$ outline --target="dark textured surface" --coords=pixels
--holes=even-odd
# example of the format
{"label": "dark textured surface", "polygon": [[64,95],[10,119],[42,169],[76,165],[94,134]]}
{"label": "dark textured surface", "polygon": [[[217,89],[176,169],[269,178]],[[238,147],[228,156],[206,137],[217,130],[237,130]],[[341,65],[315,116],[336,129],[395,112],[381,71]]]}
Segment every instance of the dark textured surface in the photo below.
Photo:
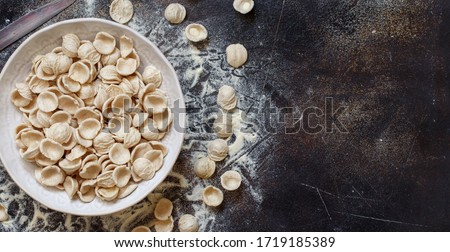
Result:
{"label": "dark textured surface", "polygon": [[[285,107],[295,108],[295,113],[286,115],[294,125],[288,125],[283,121],[275,126],[276,132],[261,131],[262,140],[253,147],[262,150],[255,156],[258,174],[252,181],[262,187],[263,200],[257,209],[253,206],[254,202],[238,192],[230,194],[227,204],[219,210],[215,231],[450,231],[450,85],[447,77],[450,72],[450,2],[446,0],[396,1],[374,0],[276,0],[257,1],[254,11],[243,17],[232,9],[230,1],[183,1],[188,11],[187,23],[201,21],[208,28],[210,40],[203,52],[211,57],[216,54],[222,61],[224,48],[231,43],[240,42],[248,48],[250,57],[245,67],[245,84],[237,90],[251,102],[241,102],[241,109],[251,112],[255,103],[261,104],[263,95],[278,109]],[[339,118],[349,133],[340,132],[309,134],[302,130],[294,134],[285,134],[286,126],[298,127],[301,111],[312,106],[324,110],[325,97],[333,97],[334,107],[343,106],[347,108]],[[170,31],[155,34],[151,32],[168,1],[134,1],[137,15],[152,15],[145,23],[149,38],[157,41],[163,36],[180,36]],[[0,26],[49,1],[5,1],[0,1]],[[50,22],[72,18],[94,16],[108,19],[108,1],[96,1],[95,11],[91,13],[84,12],[83,1],[78,2]],[[261,126],[276,122],[279,116],[266,114],[270,109],[267,104],[257,114]],[[21,42],[17,42],[0,55],[0,68],[4,65],[9,56]],[[177,163],[176,170],[191,169],[185,152]],[[170,44],[164,43],[160,46],[173,64],[177,59],[170,52]],[[184,92],[195,95],[195,90],[190,90],[189,83],[182,82]],[[95,218],[90,230],[104,230]],[[195,138],[195,129],[189,128],[190,137]],[[188,111],[194,113],[195,109],[188,103]],[[10,179],[0,176],[0,183]],[[205,70],[215,72],[206,65]],[[179,73],[185,69],[175,67]],[[323,124],[324,116],[317,120]],[[53,226],[48,226],[43,230],[51,230]],[[207,82],[208,75],[201,77]]]}

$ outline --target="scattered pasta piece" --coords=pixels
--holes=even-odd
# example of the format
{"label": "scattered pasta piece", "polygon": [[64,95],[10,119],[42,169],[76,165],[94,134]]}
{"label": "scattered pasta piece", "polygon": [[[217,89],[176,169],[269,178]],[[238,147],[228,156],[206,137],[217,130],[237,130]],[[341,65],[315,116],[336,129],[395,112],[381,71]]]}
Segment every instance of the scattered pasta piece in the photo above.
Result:
{"label": "scattered pasta piece", "polygon": [[189,25],[188,25],[185,30],[185,34],[188,39],[189,40],[193,42],[199,42],[206,39],[208,36],[207,30],[206,29],[203,25],[194,23]]}
{"label": "scattered pasta piece", "polygon": [[203,201],[206,205],[210,206],[215,207],[219,206],[223,201],[223,194],[221,190],[213,186],[207,186],[203,191]]}
{"label": "scattered pasta piece", "polygon": [[217,102],[219,106],[225,110],[231,110],[235,108],[237,104],[237,99],[235,89],[232,87],[227,85],[223,85],[219,90],[217,98]]}
{"label": "scattered pasta piece", "polygon": [[222,114],[221,114],[216,118],[214,122],[213,127],[218,137],[226,139],[226,138],[230,137],[233,133],[232,124],[232,120],[228,113],[224,113]]}
{"label": "scattered pasta piece", "polygon": [[179,218],[178,223],[179,231],[182,232],[197,232],[199,228],[199,226],[198,221],[196,217],[190,214],[187,214],[183,215]]}
{"label": "scattered pasta piece", "polygon": [[130,0],[115,0],[111,3],[110,8],[110,15],[113,20],[119,23],[124,24],[130,21],[133,15],[133,6]]}
{"label": "scattered pasta piece", "polygon": [[233,191],[239,188],[241,184],[242,179],[240,174],[236,171],[232,171],[232,170],[224,173],[220,178],[222,187],[228,191]]}
{"label": "scattered pasta piece", "polygon": [[155,230],[158,232],[170,232],[173,230],[174,224],[173,217],[171,216],[166,220],[162,221],[160,220],[156,220],[155,225]]}
{"label": "scattered pasta piece", "polygon": [[253,9],[254,5],[254,1],[252,0],[234,0],[233,5],[234,9],[242,14],[246,14],[250,12]]}
{"label": "scattered pasta piece", "polygon": [[149,228],[150,227],[144,226],[138,226],[134,228],[133,229],[131,232],[151,232]]}
{"label": "scattered pasta piece", "polygon": [[208,144],[208,157],[212,160],[216,162],[223,161],[221,160],[225,159],[228,154],[229,149],[226,141],[222,139],[216,139]]}
{"label": "scattered pasta piece", "polygon": [[174,24],[178,24],[184,21],[184,20],[186,16],[186,10],[184,6],[180,4],[176,3],[171,3],[166,7],[164,15],[167,20],[171,23]]}
{"label": "scattered pasta piece", "polygon": [[3,222],[8,220],[9,218],[9,214],[8,216],[7,210],[1,203],[0,206],[0,222]]}
{"label": "scattered pasta piece", "polygon": [[245,64],[248,58],[248,54],[246,48],[241,44],[231,44],[233,45],[229,45],[226,49],[226,56],[228,64],[235,68],[238,68]]}
{"label": "scattered pasta piece", "polygon": [[216,166],[214,161],[213,161],[207,157],[202,157],[197,160],[194,165],[194,171],[197,176],[203,179],[205,179],[209,178],[214,174]]}
{"label": "scattered pasta piece", "polygon": [[159,220],[164,221],[168,220],[172,213],[173,207],[173,205],[171,201],[166,198],[161,198],[156,205],[154,212],[154,214],[155,218]]}

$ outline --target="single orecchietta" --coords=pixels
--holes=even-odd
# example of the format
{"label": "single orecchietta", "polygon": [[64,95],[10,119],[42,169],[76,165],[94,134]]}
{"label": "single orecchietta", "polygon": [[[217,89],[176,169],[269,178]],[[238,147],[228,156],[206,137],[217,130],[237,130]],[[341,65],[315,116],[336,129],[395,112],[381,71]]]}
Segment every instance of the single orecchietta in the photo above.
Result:
{"label": "single orecchietta", "polygon": [[252,0],[234,0],[233,5],[234,9],[242,14],[246,14],[250,12],[253,9],[254,5],[254,1]]}
{"label": "single orecchietta", "polygon": [[164,221],[168,220],[171,215],[172,215],[173,205],[171,201],[166,198],[161,198],[156,205],[154,212],[154,214],[155,218],[159,220]]}
{"label": "single orecchietta", "polygon": [[130,21],[134,13],[133,8],[131,1],[127,0],[115,0],[111,3],[110,8],[110,15],[113,20],[119,23],[124,24]]}
{"label": "single orecchietta", "polygon": [[245,64],[248,58],[248,54],[246,48],[241,44],[231,44],[233,45],[229,45],[226,49],[226,56],[228,64],[235,68],[238,68]]}
{"label": "single orecchietta", "polygon": [[188,40],[192,41],[193,42],[199,42],[204,40],[208,37],[208,33],[206,29],[203,25],[195,23],[188,25],[185,30],[185,34]]}
{"label": "single orecchietta", "polygon": [[241,184],[242,180],[241,175],[236,171],[231,170],[226,172],[220,177],[222,187],[228,191],[233,191],[239,188]]}
{"label": "single orecchietta", "polygon": [[221,190],[220,189],[210,185],[211,186],[207,186],[203,191],[202,197],[205,204],[209,206],[216,207],[220,205],[223,201],[223,194]]}
{"label": "single orecchietta", "polygon": [[9,214],[8,216],[7,210],[1,203],[0,206],[0,222],[3,222],[8,220],[9,218]]}
{"label": "single orecchietta", "polygon": [[171,232],[173,229],[174,225],[174,221],[172,216],[170,216],[167,220],[161,221],[163,220],[156,220],[155,222],[155,226],[154,226],[156,231],[159,232]]}
{"label": "single orecchietta", "polygon": [[197,232],[199,228],[199,226],[198,221],[196,217],[190,214],[184,214],[179,218],[178,223],[179,231],[182,232]]}
{"label": "single orecchietta", "polygon": [[228,154],[229,149],[226,141],[222,139],[216,139],[208,144],[208,157],[212,160],[216,162],[223,161],[221,160],[225,159]]}
{"label": "single orecchietta", "polygon": [[215,166],[215,162],[207,157],[202,157],[197,160],[194,165],[194,171],[197,176],[203,179],[205,179],[209,178],[214,174],[216,165]]}
{"label": "single orecchietta", "polygon": [[133,228],[131,232],[151,232],[150,228],[146,226],[138,226],[134,228]]}
{"label": "single orecchietta", "polygon": [[237,99],[235,89],[232,87],[227,85],[223,85],[219,90],[217,98],[217,102],[219,106],[225,110],[229,111],[235,108],[237,104]]}
{"label": "single orecchietta", "polygon": [[167,20],[171,23],[174,24],[178,24],[184,21],[184,20],[186,16],[186,10],[184,6],[180,4],[176,3],[171,3],[166,7],[164,15],[166,19]]}
{"label": "single orecchietta", "polygon": [[222,113],[218,115],[218,116],[215,120],[213,126],[213,128],[216,133],[218,137],[226,139],[226,138],[230,137],[233,133],[232,120],[231,116],[228,116],[231,114],[226,113]]}
{"label": "single orecchietta", "polygon": [[136,189],[140,181],[152,179],[157,171],[161,169],[168,151],[160,141],[166,134],[172,121],[172,117],[166,93],[159,88],[162,82],[161,72],[154,65],[146,67],[143,75],[136,71],[140,64],[139,56],[133,46],[133,41],[124,35],[120,39],[120,50],[116,45],[116,38],[105,32],[98,32],[94,41],[80,40],[76,34],[64,34],[61,46],[44,55],[38,55],[33,59],[31,72],[24,82],[17,84],[10,96],[13,103],[24,115],[24,121],[16,127],[15,138],[21,156],[26,161],[36,163],[35,176],[38,182],[45,186],[58,188],[65,191],[70,199],[78,197],[82,202],[91,202],[97,197],[105,202],[127,197]]}

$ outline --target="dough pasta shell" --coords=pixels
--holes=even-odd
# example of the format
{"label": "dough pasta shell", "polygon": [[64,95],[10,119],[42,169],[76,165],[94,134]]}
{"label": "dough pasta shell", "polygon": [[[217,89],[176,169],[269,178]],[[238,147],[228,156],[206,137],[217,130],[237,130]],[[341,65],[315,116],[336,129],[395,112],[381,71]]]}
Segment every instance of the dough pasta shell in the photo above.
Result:
{"label": "dough pasta shell", "polygon": [[238,68],[245,64],[248,58],[248,53],[245,47],[241,44],[231,44],[233,45],[229,45],[226,49],[226,57],[228,64],[235,68]]}
{"label": "dough pasta shell", "polygon": [[119,187],[105,188],[96,187],[95,192],[98,197],[105,201],[111,201],[117,198],[119,191]]}
{"label": "dough pasta shell", "polygon": [[120,53],[122,58],[126,58],[127,57],[132,53],[133,47],[133,40],[128,37],[124,35],[120,37]]}
{"label": "dough pasta shell", "polygon": [[25,107],[30,104],[33,100],[31,99],[23,98],[25,97],[21,96],[17,89],[14,89],[10,94],[10,99],[12,102],[16,107]]}
{"label": "dough pasta shell", "polygon": [[8,216],[7,210],[1,203],[0,206],[0,222],[4,222],[8,220],[9,218],[9,214]]}
{"label": "dough pasta shell", "polygon": [[80,83],[81,85],[87,83],[91,76],[89,67],[87,65],[80,61],[78,61],[71,65],[70,69],[69,70],[69,75],[68,75],[71,79]]}
{"label": "dough pasta shell", "polygon": [[63,171],[57,166],[51,165],[53,166],[48,166],[42,169],[41,174],[40,173],[41,178],[40,183],[46,186],[56,186],[64,182],[65,178],[65,175]]}
{"label": "dough pasta shell", "polygon": [[97,186],[105,188],[111,188],[117,185],[114,179],[113,178],[113,171],[107,171],[102,173],[97,177]]}
{"label": "dough pasta shell", "polygon": [[152,84],[156,87],[158,87],[161,85],[162,81],[162,75],[160,71],[154,66],[152,65],[148,65],[150,66],[145,67],[144,71],[142,75],[142,79],[145,84]]}
{"label": "dough pasta shell", "polygon": [[134,163],[136,159],[141,158],[143,158],[146,153],[154,149],[152,147],[149,143],[145,142],[143,143],[141,143],[136,146],[131,153],[131,162]]}
{"label": "dough pasta shell", "polygon": [[157,203],[154,211],[154,215],[156,219],[163,221],[168,220],[169,218],[172,214],[173,209],[173,205],[171,201],[169,199],[165,198],[161,198]]}
{"label": "dough pasta shell", "polygon": [[254,5],[254,1],[252,0],[234,0],[233,5],[234,9],[242,14],[246,14],[250,12],[253,9]]}
{"label": "dough pasta shell", "polygon": [[116,47],[116,41],[114,37],[108,33],[104,32],[100,32],[96,34],[95,39],[93,43],[93,45],[98,52],[104,55],[107,55],[113,53],[113,52]]}
{"label": "dough pasta shell", "polygon": [[39,79],[36,75],[33,75],[33,76],[28,83],[28,85],[32,93],[38,94],[45,91],[46,89],[50,87],[50,82],[48,81]]}
{"label": "dough pasta shell", "polygon": [[131,232],[151,232],[149,228],[150,227],[144,226],[138,226],[134,228],[133,228]]}
{"label": "dough pasta shell", "polygon": [[61,123],[56,123],[51,125],[46,132],[46,136],[51,139],[61,144],[63,144],[69,142],[72,136],[72,130],[69,124],[65,122]]}
{"label": "dough pasta shell", "polygon": [[206,29],[203,25],[194,23],[188,25],[185,30],[185,35],[187,38],[189,40],[193,42],[199,42],[206,39],[208,37],[208,33]]}
{"label": "dough pasta shell", "polygon": [[184,6],[180,4],[176,3],[171,3],[166,7],[164,15],[166,19],[167,20],[171,23],[174,24],[178,24],[184,21],[184,20],[186,16],[186,10]]}
{"label": "dough pasta shell", "polygon": [[121,56],[121,53],[119,49],[118,48],[114,48],[113,52],[110,54],[106,55],[102,55],[101,58],[101,62],[103,66],[109,66],[107,65],[115,66],[118,60]]}
{"label": "dough pasta shell", "polygon": [[80,40],[77,35],[70,33],[72,34],[67,34],[63,36],[62,46],[62,50],[64,53],[66,55],[72,58],[77,57],[78,55],[78,49],[80,45]]}
{"label": "dough pasta shell", "polygon": [[100,131],[102,129],[102,125],[101,124],[98,120],[91,118],[90,118],[81,122],[81,123],[79,126],[78,131],[79,135],[85,139],[90,140],[94,139]]}
{"label": "dough pasta shell", "polygon": [[111,3],[110,10],[110,15],[113,20],[119,23],[124,24],[130,21],[133,15],[133,6],[130,0],[115,0]]}
{"label": "dough pasta shell", "polygon": [[167,100],[164,96],[160,95],[151,94],[144,96],[144,100],[143,103],[144,107],[149,114],[157,114],[162,113],[166,110],[167,106]]}
{"label": "dough pasta shell", "polygon": [[127,185],[129,181],[131,178],[131,170],[129,169],[125,166],[119,166],[113,170],[112,177],[113,180],[117,186],[117,187],[121,188]]}
{"label": "dough pasta shell", "polygon": [[58,98],[54,93],[45,91],[39,94],[39,95],[37,98],[37,105],[39,109],[40,110],[44,112],[51,112],[57,109],[58,107]]}
{"label": "dough pasta shell", "polygon": [[222,161],[228,154],[228,146],[226,141],[222,139],[216,139],[208,144],[208,157],[212,160],[216,162]]}
{"label": "dough pasta shell", "polygon": [[83,164],[83,166],[80,171],[79,174],[80,177],[86,179],[93,179],[97,178],[98,174],[101,172],[101,168],[99,164],[95,161],[90,161],[92,162],[88,162],[85,164]]}
{"label": "dough pasta shell", "polygon": [[112,134],[103,132],[101,132],[94,138],[93,143],[94,148],[98,154],[107,154],[109,153],[111,148],[115,142],[113,137]]}
{"label": "dough pasta shell", "polygon": [[203,191],[202,197],[205,204],[209,206],[216,207],[220,205],[223,201],[223,194],[221,190],[213,186],[207,186]]}
{"label": "dough pasta shell", "polygon": [[55,141],[48,138],[46,138],[40,142],[39,149],[42,154],[46,157],[51,160],[56,161],[60,160],[61,158],[64,154],[64,150],[63,146],[59,143]]}
{"label": "dough pasta shell", "polygon": [[163,153],[159,150],[152,150],[145,153],[143,157],[149,160],[153,163],[153,168],[157,171],[162,168],[164,158]]}
{"label": "dough pasta shell", "polygon": [[190,214],[184,214],[179,218],[178,223],[179,231],[182,232],[197,232],[199,228],[198,219],[194,216]]}
{"label": "dough pasta shell", "polygon": [[74,199],[73,198],[77,192],[78,191],[78,187],[79,185],[77,180],[69,176],[66,176],[65,180],[63,184],[65,190],[70,199]]}
{"label": "dough pasta shell", "polygon": [[137,69],[137,62],[135,59],[129,58],[125,59],[121,58],[117,60],[116,69],[117,73],[118,73],[123,76],[128,76],[134,73]]}
{"label": "dough pasta shell", "polygon": [[81,158],[79,158],[72,160],[64,159],[60,160],[58,164],[61,169],[68,175],[71,175],[78,171],[81,167],[82,161],[81,163]]}
{"label": "dough pasta shell", "polygon": [[217,98],[217,102],[219,106],[225,110],[231,110],[235,108],[237,103],[237,99],[235,89],[232,87],[227,85],[223,85],[219,90]]}
{"label": "dough pasta shell", "polygon": [[118,165],[122,165],[125,164],[130,161],[131,156],[130,153],[129,149],[126,148],[123,144],[119,143],[116,143],[112,145],[112,146],[109,153],[109,157],[112,162]]}
{"label": "dough pasta shell", "polygon": [[133,163],[132,170],[136,175],[145,180],[148,180],[154,177],[155,173],[155,169],[153,163],[149,160],[145,158],[137,158]]}
{"label": "dough pasta shell", "polygon": [[207,157],[202,157],[195,162],[194,167],[194,171],[197,176],[203,179],[205,179],[209,178],[214,174],[216,167],[216,163]]}
{"label": "dough pasta shell", "polygon": [[241,175],[236,171],[232,171],[232,170],[224,173],[220,178],[222,187],[228,191],[233,191],[239,188],[241,184],[242,180]]}
{"label": "dough pasta shell", "polygon": [[81,105],[78,100],[68,95],[63,95],[59,97],[58,102],[58,108],[62,110],[63,111],[67,112],[72,115],[81,107]]}
{"label": "dough pasta shell", "polygon": [[168,220],[160,221],[162,220],[157,220],[155,223],[155,230],[158,232],[170,232],[173,230],[174,224],[173,218],[171,215]]}
{"label": "dough pasta shell", "polygon": [[101,55],[95,48],[93,44],[89,41],[82,43],[77,52],[80,59],[86,59],[90,61],[95,64],[99,62],[101,59]]}
{"label": "dough pasta shell", "polygon": [[119,189],[119,191],[118,198],[120,199],[124,198],[128,196],[135,191],[138,185],[132,182],[129,182],[126,186]]}

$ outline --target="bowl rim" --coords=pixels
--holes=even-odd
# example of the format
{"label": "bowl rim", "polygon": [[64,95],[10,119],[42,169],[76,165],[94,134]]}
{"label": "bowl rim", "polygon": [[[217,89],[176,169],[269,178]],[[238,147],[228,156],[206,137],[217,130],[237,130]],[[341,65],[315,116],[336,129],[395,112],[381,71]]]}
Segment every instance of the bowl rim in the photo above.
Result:
{"label": "bowl rim", "polygon": [[[159,179],[154,184],[148,192],[137,198],[129,204],[117,208],[110,211],[106,210],[90,213],[81,213],[74,211],[60,208],[58,205],[54,206],[49,206],[41,201],[18,183],[18,179],[10,172],[8,167],[2,162],[4,168],[17,186],[27,194],[31,198],[47,208],[60,212],[80,216],[101,216],[113,214],[135,205],[141,201],[158,186],[162,183],[172,170],[175,163],[177,161],[182,148],[185,135],[186,120],[184,95],[176,72],[172,65],[158,47],[154,43],[138,32],[125,25],[119,24],[109,20],[97,18],[75,18],[54,23],[50,25],[32,33],[11,55],[4,66],[0,74],[0,80],[4,78],[5,71],[13,61],[17,54],[38,35],[48,31],[58,26],[67,24],[84,22],[89,23],[102,23],[114,26],[118,28],[123,29],[146,41],[154,50],[158,56],[162,58],[163,62],[168,66],[169,71],[173,71],[175,78],[175,85],[181,95],[179,99],[180,103],[180,110],[178,122],[181,130],[179,133],[183,139],[179,145],[175,147],[176,153],[176,158],[175,158],[169,162],[170,170]],[[0,152],[0,159],[4,160],[2,152]]]}

